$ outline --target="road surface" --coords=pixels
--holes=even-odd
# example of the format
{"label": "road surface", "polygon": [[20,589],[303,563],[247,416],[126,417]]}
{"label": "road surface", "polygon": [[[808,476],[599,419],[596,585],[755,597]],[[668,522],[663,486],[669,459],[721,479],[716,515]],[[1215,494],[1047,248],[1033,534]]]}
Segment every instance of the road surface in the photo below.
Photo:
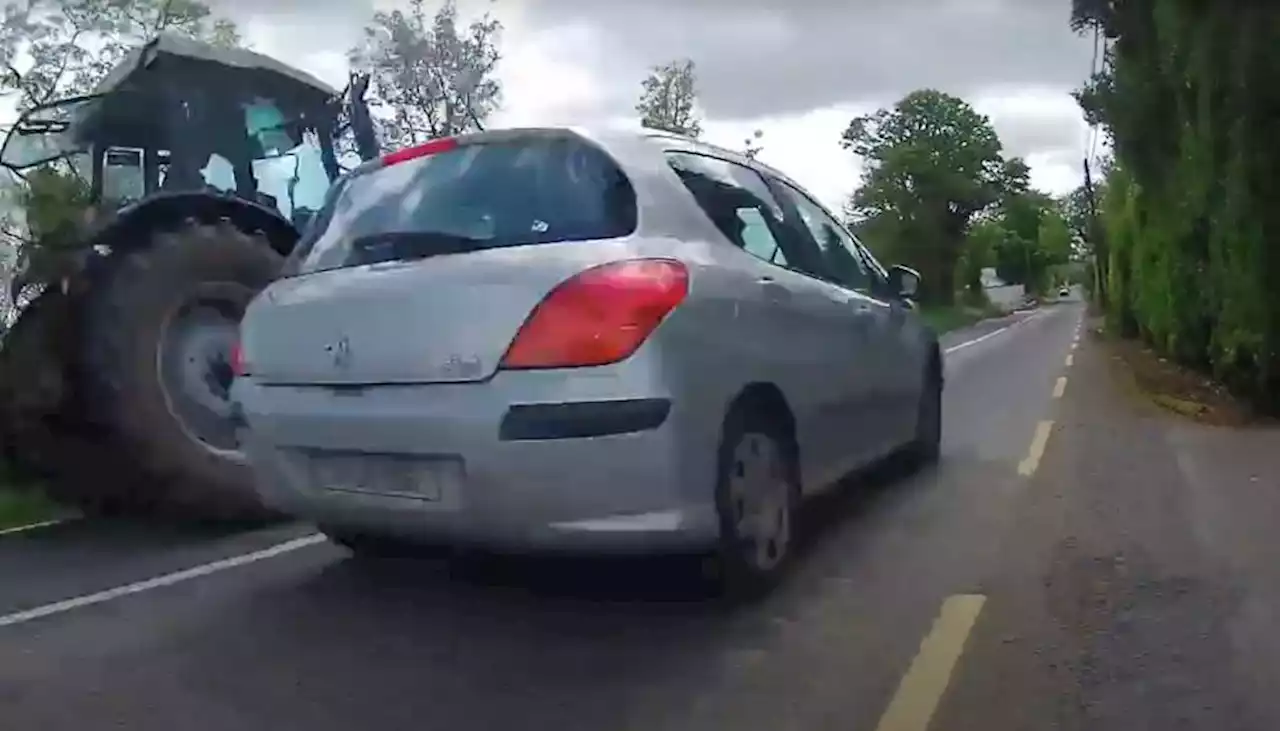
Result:
{"label": "road surface", "polygon": [[[943,459],[938,469],[903,481],[858,485],[816,507],[820,527],[786,585],[760,605],[733,611],[709,600],[687,561],[363,563],[293,527],[240,535],[145,535],[121,526],[72,524],[0,538],[0,728],[32,730],[111,728],[164,731],[415,729],[556,731],[835,730],[1280,728],[1268,714],[1268,680],[1277,680],[1279,581],[1252,586],[1247,577],[1279,576],[1257,541],[1229,530],[1241,520],[1264,537],[1267,524],[1256,515],[1278,503],[1228,501],[1205,487],[1225,467],[1177,458],[1166,433],[1119,417],[1099,347],[1076,339],[1084,308],[1064,303],[948,335]],[[1216,573],[1225,557],[1232,558],[1230,581]]]}

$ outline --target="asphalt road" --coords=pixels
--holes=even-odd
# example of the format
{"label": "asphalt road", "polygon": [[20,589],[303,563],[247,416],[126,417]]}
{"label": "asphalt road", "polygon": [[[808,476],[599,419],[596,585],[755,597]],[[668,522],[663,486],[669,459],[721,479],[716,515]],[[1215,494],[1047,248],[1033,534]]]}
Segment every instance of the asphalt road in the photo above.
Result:
{"label": "asphalt road", "polygon": [[[74,524],[0,538],[0,728],[24,730],[106,728],[209,731],[399,729],[609,731],[666,729],[936,731],[941,729],[1154,728],[1267,728],[1256,677],[1237,685],[1240,650],[1265,635],[1269,612],[1259,592],[1234,641],[1220,630],[1230,593],[1195,590],[1211,568],[1185,519],[1190,505],[1167,505],[1156,488],[1120,499],[1107,490],[1148,479],[1125,454],[1143,446],[1142,424],[1100,429],[1097,415],[1116,405],[1097,372],[1078,377],[1064,359],[1099,360],[1087,342],[1072,348],[1084,308],[1068,302],[948,335],[943,460],[936,470],[904,480],[864,479],[814,509],[819,529],[786,585],[762,604],[733,611],[709,600],[688,561],[526,561],[362,563],[294,528],[235,535],[157,535],[126,526]],[[1215,531],[1224,536],[1237,514],[1219,503]],[[1240,547],[1220,540],[1222,555],[1240,556]],[[1253,560],[1238,571],[1265,570],[1261,556]],[[1124,630],[1152,617],[1156,628]],[[1190,482],[1175,464],[1166,477]]]}

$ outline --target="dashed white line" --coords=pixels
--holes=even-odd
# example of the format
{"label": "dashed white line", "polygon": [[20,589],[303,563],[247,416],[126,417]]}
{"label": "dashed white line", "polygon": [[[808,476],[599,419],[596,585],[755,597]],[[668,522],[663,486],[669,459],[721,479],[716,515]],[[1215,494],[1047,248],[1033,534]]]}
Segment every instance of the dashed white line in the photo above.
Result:
{"label": "dashed white line", "polygon": [[20,611],[0,617],[0,627],[16,625],[86,607],[154,589],[173,585],[219,572],[253,563],[325,542],[325,537],[319,534],[313,534],[282,543],[257,551],[212,562],[145,580]]}

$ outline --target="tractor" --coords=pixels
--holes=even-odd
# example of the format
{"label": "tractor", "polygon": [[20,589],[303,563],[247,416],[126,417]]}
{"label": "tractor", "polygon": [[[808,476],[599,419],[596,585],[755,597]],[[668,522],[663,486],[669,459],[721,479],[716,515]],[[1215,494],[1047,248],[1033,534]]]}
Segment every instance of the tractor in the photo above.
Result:
{"label": "tractor", "polygon": [[56,500],[84,511],[201,521],[258,520],[271,516],[258,499],[237,440],[235,411],[229,396],[238,323],[249,300],[275,278],[330,189],[348,169],[377,156],[377,142],[364,97],[368,76],[354,74],[341,92],[297,69],[251,51],[216,47],[177,35],[162,35],[133,51],[88,95],[38,105],[21,114],[0,149],[0,163],[35,191],[38,175],[76,184],[81,207],[63,225],[45,226],[40,239],[23,245],[9,294],[20,312],[0,341],[0,456],[23,481],[39,484]]}

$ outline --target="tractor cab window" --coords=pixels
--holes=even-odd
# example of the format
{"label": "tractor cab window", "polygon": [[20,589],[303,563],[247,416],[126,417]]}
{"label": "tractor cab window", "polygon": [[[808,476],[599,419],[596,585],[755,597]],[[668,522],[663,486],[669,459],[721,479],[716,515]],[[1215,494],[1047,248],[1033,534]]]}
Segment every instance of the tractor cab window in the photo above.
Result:
{"label": "tractor cab window", "polygon": [[[331,181],[323,163],[323,147],[317,133],[289,124],[291,110],[282,110],[272,100],[259,97],[241,106],[244,135],[240,139],[247,143],[247,171],[253,175],[255,202],[275,209],[284,217],[300,227],[306,223],[323,202]],[[202,160],[197,160],[199,178],[206,187],[234,195],[239,188],[233,156],[246,153],[244,144],[238,150],[230,148],[229,139],[224,139],[226,149],[214,149]],[[159,185],[164,188],[168,164],[166,155],[161,170]]]}
{"label": "tractor cab window", "polygon": [[323,165],[319,140],[315,133],[307,132],[299,143],[289,148],[278,150],[273,148],[267,155],[253,161],[253,172],[256,179],[258,192],[262,196],[269,196],[284,217],[298,224],[305,223],[322,205],[331,181]]}
{"label": "tractor cab window", "polygon": [[113,148],[105,149],[104,156],[102,178],[103,187],[102,195],[105,200],[120,204],[139,200],[145,195],[144,150],[135,148]]}

